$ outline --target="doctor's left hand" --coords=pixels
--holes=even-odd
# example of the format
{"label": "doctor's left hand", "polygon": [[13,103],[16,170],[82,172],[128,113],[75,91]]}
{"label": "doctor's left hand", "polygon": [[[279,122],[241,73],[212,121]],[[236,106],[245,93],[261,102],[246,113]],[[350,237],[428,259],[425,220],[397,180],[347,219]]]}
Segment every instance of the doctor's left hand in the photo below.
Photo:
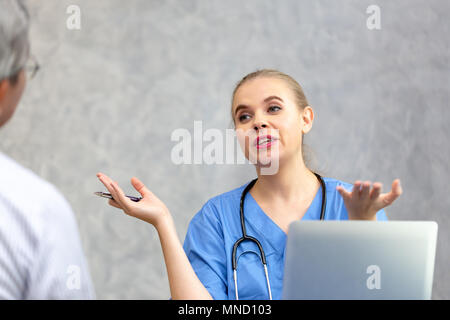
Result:
{"label": "doctor's left hand", "polygon": [[402,193],[402,189],[400,183],[400,179],[393,180],[391,191],[388,193],[380,193],[382,188],[382,184],[378,182],[373,183],[373,188],[371,188],[371,181],[360,182],[359,180],[354,183],[353,190],[350,192],[346,191],[343,186],[337,186],[336,188],[343,198],[348,214],[350,220],[376,220],[376,213],[380,210],[392,204]]}

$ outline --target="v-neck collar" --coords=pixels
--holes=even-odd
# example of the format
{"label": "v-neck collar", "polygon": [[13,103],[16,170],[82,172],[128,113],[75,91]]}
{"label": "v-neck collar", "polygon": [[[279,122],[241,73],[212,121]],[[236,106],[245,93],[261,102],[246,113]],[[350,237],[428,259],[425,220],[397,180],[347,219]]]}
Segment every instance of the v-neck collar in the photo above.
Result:
{"label": "v-neck collar", "polygon": [[[259,233],[265,237],[266,242],[268,242],[272,248],[272,249],[281,253],[285,246],[287,235],[262,209],[253,197],[250,192],[248,192],[244,204],[245,217],[246,223],[250,224],[259,231]],[[301,220],[316,220],[320,219],[320,214],[322,194],[322,187],[321,184],[313,200]]]}

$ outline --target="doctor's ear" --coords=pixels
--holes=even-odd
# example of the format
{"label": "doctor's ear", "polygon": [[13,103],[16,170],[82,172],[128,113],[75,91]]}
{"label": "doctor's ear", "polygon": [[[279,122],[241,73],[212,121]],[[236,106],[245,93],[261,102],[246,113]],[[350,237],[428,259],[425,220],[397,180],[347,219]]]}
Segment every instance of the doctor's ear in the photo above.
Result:
{"label": "doctor's ear", "polygon": [[305,134],[309,132],[311,130],[314,118],[314,112],[312,108],[308,105],[304,107],[302,115],[302,119],[304,124],[302,128],[302,133]]}

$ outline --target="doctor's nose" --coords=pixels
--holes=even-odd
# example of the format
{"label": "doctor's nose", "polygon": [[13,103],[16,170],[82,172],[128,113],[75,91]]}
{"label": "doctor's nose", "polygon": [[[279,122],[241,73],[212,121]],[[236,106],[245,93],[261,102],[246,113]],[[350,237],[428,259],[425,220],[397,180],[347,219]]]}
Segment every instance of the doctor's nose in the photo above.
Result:
{"label": "doctor's nose", "polygon": [[261,120],[257,121],[255,121],[254,126],[255,131],[262,130],[260,129],[266,128],[268,127],[267,123],[265,121]]}

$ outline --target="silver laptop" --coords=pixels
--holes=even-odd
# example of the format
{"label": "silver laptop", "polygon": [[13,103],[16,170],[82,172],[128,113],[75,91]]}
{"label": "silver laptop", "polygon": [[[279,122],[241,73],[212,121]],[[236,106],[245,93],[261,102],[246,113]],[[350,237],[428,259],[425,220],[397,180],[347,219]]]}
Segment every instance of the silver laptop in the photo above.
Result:
{"label": "silver laptop", "polygon": [[290,225],[288,233],[282,299],[431,299],[438,224],[432,221],[381,221],[377,222],[367,221],[296,221]]}

